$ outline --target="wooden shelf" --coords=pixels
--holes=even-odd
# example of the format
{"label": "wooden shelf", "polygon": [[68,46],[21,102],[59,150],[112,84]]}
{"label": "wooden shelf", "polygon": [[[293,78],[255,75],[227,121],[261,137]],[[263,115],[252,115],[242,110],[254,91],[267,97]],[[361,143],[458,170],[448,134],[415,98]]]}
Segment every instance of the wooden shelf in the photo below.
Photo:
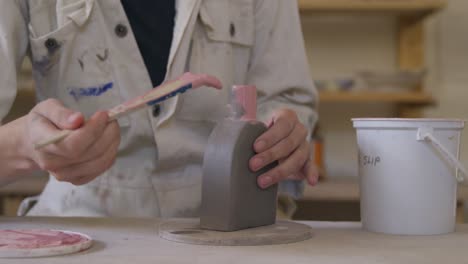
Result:
{"label": "wooden shelf", "polygon": [[429,14],[441,9],[446,6],[447,2],[446,0],[298,0],[301,12],[376,12],[401,13],[420,14]]}
{"label": "wooden shelf", "polygon": [[31,196],[40,194],[47,183],[49,179],[48,173],[43,172],[37,172],[31,175],[27,176],[22,179],[12,183],[5,186],[0,186],[0,198],[3,196]]}
{"label": "wooden shelf", "polygon": [[370,91],[350,92],[325,92],[323,91],[319,93],[320,102],[356,102],[354,103],[363,102],[371,102],[392,103],[413,104],[424,105],[433,104],[434,100],[431,95],[425,93],[419,92],[374,92]]}
{"label": "wooden shelf", "polygon": [[360,197],[359,186],[357,179],[328,179],[321,181],[315,186],[306,185],[303,196],[300,200],[326,201],[359,201]]}
{"label": "wooden shelf", "polygon": [[[360,221],[359,210],[360,197],[359,184],[358,179],[330,179],[320,182],[314,187],[308,185],[305,187],[303,197],[297,201],[298,208],[293,218],[297,220],[309,220],[332,221]],[[468,212],[465,208],[468,200],[468,186],[459,184],[457,192],[457,222],[462,223],[467,219]]]}
{"label": "wooden shelf", "polygon": [[[303,198],[299,199],[305,201],[309,200],[314,201],[359,201],[360,197],[359,188],[359,183],[357,179],[327,179],[320,182],[315,186],[306,186],[304,190]],[[464,185],[459,185],[457,193],[457,200],[459,201],[468,200],[468,186]]]}

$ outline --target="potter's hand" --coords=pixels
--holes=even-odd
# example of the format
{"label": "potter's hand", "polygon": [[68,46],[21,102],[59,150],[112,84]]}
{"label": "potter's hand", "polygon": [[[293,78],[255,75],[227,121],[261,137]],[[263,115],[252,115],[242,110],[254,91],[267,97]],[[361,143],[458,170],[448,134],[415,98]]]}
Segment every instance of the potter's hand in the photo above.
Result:
{"label": "potter's hand", "polygon": [[[104,112],[97,112],[85,123],[84,118],[82,114],[66,108],[58,101],[54,99],[50,99],[37,105],[26,117],[26,122],[24,134],[24,143],[28,148],[29,158],[35,162],[38,168],[50,172],[57,180],[69,182],[76,185],[81,185],[89,182],[107,170],[114,162],[120,142],[120,130],[116,121],[108,123],[108,115]],[[49,145],[39,149],[34,149],[34,143],[45,139],[55,135],[63,129],[74,130],[68,137],[54,144]]]}
{"label": "potter's hand", "polygon": [[275,161],[279,161],[279,165],[269,171],[258,177],[258,186],[265,188],[282,180],[289,179],[298,179],[296,180],[306,179],[312,185],[316,184],[318,177],[318,173],[317,169],[309,158],[310,154],[309,144],[306,140],[307,130],[299,121],[295,112],[288,109],[283,109],[278,111],[273,115],[271,123],[268,130],[257,139],[254,144],[254,148],[257,153],[249,162],[250,170],[257,171]]}

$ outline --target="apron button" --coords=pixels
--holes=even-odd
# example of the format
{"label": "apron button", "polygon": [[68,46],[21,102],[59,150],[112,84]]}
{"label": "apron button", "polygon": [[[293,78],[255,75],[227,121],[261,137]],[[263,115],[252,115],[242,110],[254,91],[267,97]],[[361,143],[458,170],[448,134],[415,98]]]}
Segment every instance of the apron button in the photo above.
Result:
{"label": "apron button", "polygon": [[159,116],[161,111],[161,108],[159,104],[157,106],[156,104],[153,108],[153,112],[152,110],[153,117],[155,117],[155,118]]}
{"label": "apron button", "polygon": [[118,37],[122,38],[126,36],[128,32],[128,30],[127,26],[126,26],[122,24],[118,24],[115,28],[115,33]]}
{"label": "apron button", "polygon": [[50,38],[46,40],[44,44],[47,49],[50,53],[56,51],[59,46],[59,44],[57,40],[53,38]]}

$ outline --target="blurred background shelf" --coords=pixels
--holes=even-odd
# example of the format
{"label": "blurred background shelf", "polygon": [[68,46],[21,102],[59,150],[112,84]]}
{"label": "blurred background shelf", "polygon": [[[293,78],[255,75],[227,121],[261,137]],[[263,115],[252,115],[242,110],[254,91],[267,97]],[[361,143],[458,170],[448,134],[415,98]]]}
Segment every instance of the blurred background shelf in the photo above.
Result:
{"label": "blurred background shelf", "polygon": [[415,15],[417,16],[430,14],[446,6],[446,0],[366,0],[330,0],[326,1],[322,0],[298,0],[301,13],[302,12],[381,12],[403,14]]}
{"label": "blurred background shelf", "polygon": [[[402,72],[407,71],[428,73],[414,85],[415,89],[407,90],[397,87],[393,89],[379,90],[376,86],[369,84],[367,89],[323,89],[318,93],[321,105],[319,126],[313,139],[320,145],[320,168],[324,171],[323,175],[331,173],[315,187],[306,187],[304,197],[297,201],[298,208],[294,218],[300,220],[309,219],[331,221],[360,221],[359,194],[359,184],[355,163],[357,150],[355,145],[350,143],[355,140],[350,118],[371,116],[413,118],[424,117],[424,108],[440,102],[432,96],[438,93],[429,89],[434,72],[430,67],[431,60],[427,53],[428,39],[427,21],[436,13],[446,7],[449,2],[445,0],[298,0],[305,37],[306,47],[309,47],[309,59],[312,66],[312,75],[315,79],[323,82],[346,79],[358,72],[367,71],[379,72],[386,67],[389,71]],[[463,215],[463,201],[468,199],[468,188],[460,186],[458,194],[459,208],[458,214],[460,222]],[[376,45],[385,48],[375,49]],[[379,31],[374,28],[383,29]]]}
{"label": "blurred background shelf", "polygon": [[48,180],[48,174],[44,172],[37,172],[30,175],[24,177],[23,179],[5,186],[0,186],[0,215],[7,216],[16,216],[19,206],[23,199],[29,197],[39,195],[42,191]]}
{"label": "blurred background shelf", "polygon": [[[348,178],[332,178],[320,182],[315,186],[306,186],[303,197],[297,201],[298,208],[293,218],[297,220],[306,220],[311,219],[329,221],[360,221],[360,203],[359,182],[354,176],[354,179]],[[468,208],[464,205],[464,201],[468,199],[468,186],[459,184],[457,192],[457,222],[463,222],[468,216]]]}
{"label": "blurred background shelf", "polygon": [[7,185],[0,188],[0,197],[5,196],[23,196],[21,197],[34,196],[40,194],[45,186],[49,178],[48,174],[44,172],[38,172],[31,175],[23,177],[25,178],[18,181]]}
{"label": "blurred background shelf", "polygon": [[[360,196],[359,191],[359,181],[355,179],[347,178],[331,178],[320,182],[315,186],[311,186],[307,185],[304,190],[304,194],[301,200],[308,201],[306,200],[315,201],[325,200],[340,201],[359,201]],[[461,201],[468,199],[468,186],[466,185],[459,184],[458,189],[457,195],[457,199]]]}
{"label": "blurred background shelf", "polygon": [[433,104],[436,102],[431,95],[421,92],[382,92],[366,91],[344,92],[323,91],[319,93],[320,102],[363,102],[372,102],[393,103],[397,103],[419,105],[428,105]]}

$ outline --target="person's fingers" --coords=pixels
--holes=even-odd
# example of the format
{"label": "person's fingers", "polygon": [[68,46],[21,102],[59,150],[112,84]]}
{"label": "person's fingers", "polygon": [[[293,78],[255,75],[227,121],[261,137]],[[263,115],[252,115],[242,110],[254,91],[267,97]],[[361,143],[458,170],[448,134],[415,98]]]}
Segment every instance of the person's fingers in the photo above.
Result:
{"label": "person's fingers", "polygon": [[304,180],[306,178],[304,174],[302,173],[304,172],[297,172],[297,173],[289,175],[286,179],[289,180]]}
{"label": "person's fingers", "polygon": [[266,188],[282,180],[287,178],[291,175],[295,174],[300,171],[303,167],[305,163],[308,158],[309,152],[309,148],[308,144],[301,144],[301,146],[294,151],[285,161],[281,163],[277,166],[269,171],[258,177],[257,181],[258,185],[262,188]]}
{"label": "person's fingers", "polygon": [[84,126],[70,133],[70,135],[61,141],[56,144],[57,149],[55,151],[62,153],[71,158],[77,158],[81,157],[84,152],[93,144],[100,139],[107,126],[108,116],[107,112],[97,112],[88,120]]}
{"label": "person's fingers", "polygon": [[[28,144],[32,145],[36,142],[49,138],[57,134],[63,129],[76,129],[82,126],[84,122],[84,118],[82,114],[74,111],[63,106],[61,102],[55,99],[49,99],[42,102],[32,109],[28,115],[28,123],[27,128]],[[39,149],[31,148],[31,155],[37,157],[45,153],[52,154],[50,155],[44,155],[49,158],[52,158],[53,154],[57,155],[58,153],[54,151],[52,145]],[[44,159],[40,162],[44,163]],[[63,156],[62,154],[57,156]]]}
{"label": "person's fingers", "polygon": [[250,169],[254,171],[258,171],[265,166],[273,162],[287,157],[295,150],[299,147],[301,143],[305,141],[307,134],[307,130],[302,124],[298,122],[289,136],[285,137],[272,147],[256,155],[249,161]]}
{"label": "person's fingers", "polygon": [[108,153],[107,153],[101,156],[106,157],[100,165],[104,165],[101,170],[96,172],[92,172],[79,178],[74,179],[71,183],[75,185],[82,185],[87,183],[93,180],[100,175],[109,169],[115,162],[117,155],[118,148],[119,144],[119,142],[113,142],[109,149]]}
{"label": "person's fingers", "polygon": [[79,164],[94,160],[103,155],[115,146],[120,144],[120,130],[117,122],[112,122],[107,125],[105,130],[101,138],[97,143],[92,145],[82,156],[75,158],[66,157],[52,153],[42,151],[39,156],[39,165],[42,170],[49,171],[57,171],[67,167],[73,164]]}
{"label": "person's fingers", "polygon": [[111,157],[108,167],[103,170],[102,172],[98,173],[94,173],[87,175],[85,175],[79,178],[75,179],[72,180],[71,183],[78,186],[81,185],[83,185],[90,182],[106,171],[108,169],[115,163],[116,157],[115,155]]}
{"label": "person's fingers", "polygon": [[57,127],[51,120],[44,116],[36,112],[31,111],[29,115],[30,120],[27,125],[27,129],[26,133],[28,134],[29,140],[32,143],[46,138],[51,136],[60,131]]}
{"label": "person's fingers", "polygon": [[[31,111],[31,112],[44,118],[50,120],[57,128],[61,130],[66,129],[76,129],[83,125],[84,121],[84,116],[80,113],[67,108],[59,101],[55,99],[49,99],[40,103],[35,107]],[[30,121],[34,122],[35,120],[34,118]]]}
{"label": "person's fingers", "polygon": [[[97,138],[94,143],[89,145],[93,150],[86,149],[87,154],[97,149],[105,148],[106,146],[110,144],[110,141],[115,140],[115,136],[116,138],[117,134],[120,140],[120,133],[118,125],[114,124],[114,122],[111,123],[101,122],[98,124],[105,124],[104,131],[98,140]],[[64,148],[64,144],[55,143],[57,144],[52,144],[40,149],[42,152],[57,156],[74,160],[76,163],[86,161],[83,159],[87,159],[87,157],[84,157],[85,153],[80,153],[81,149],[76,149],[70,154],[68,150],[72,147]],[[88,126],[90,123],[93,124],[93,122],[87,122],[85,126]],[[110,132],[114,131],[114,133]]]}
{"label": "person's fingers", "polygon": [[[310,158],[308,159],[307,159],[302,169],[296,173],[292,174],[287,177],[288,180],[302,180],[306,179],[309,185],[313,186],[317,184],[319,180],[319,170],[318,168]],[[285,161],[283,160],[279,160],[280,164]]]}
{"label": "person's fingers", "polygon": [[26,133],[27,133],[26,137],[28,137],[28,144],[30,145],[29,152],[31,157],[40,168],[40,169],[45,171],[49,170],[54,169],[60,166],[64,166],[68,165],[67,160],[63,159],[63,155],[59,155],[53,151],[54,147],[52,145],[42,148],[38,150],[32,147],[33,143],[42,140],[55,134],[59,131],[55,125],[47,118],[35,112],[31,112],[29,118],[33,119],[34,121],[28,124]]}
{"label": "person's fingers", "polygon": [[81,157],[78,157],[77,163],[83,163],[95,159],[103,154],[116,143],[119,145],[120,143],[120,128],[117,122],[113,121],[107,125],[101,137],[89,148],[85,152]]}
{"label": "person's fingers", "polygon": [[69,182],[75,185],[81,185],[86,183],[92,180],[100,175],[110,168],[116,159],[116,155],[118,147],[118,142],[113,142],[107,151],[102,155],[93,160],[84,163],[76,164],[67,167],[56,171],[52,173],[59,181],[64,181]]}
{"label": "person's fingers", "polygon": [[276,144],[281,140],[289,135],[293,130],[295,126],[298,121],[297,116],[295,112],[287,109],[284,109],[277,112],[273,118],[273,125],[264,133],[257,138],[254,144],[254,148],[257,153],[260,153],[270,148]]}
{"label": "person's fingers", "polygon": [[35,162],[39,167],[41,170],[46,171],[53,171],[63,167],[65,167],[73,163],[70,159],[42,150],[38,151],[36,150],[32,150],[36,152],[35,155]]}
{"label": "person's fingers", "polygon": [[[306,161],[304,165],[300,171],[287,177],[288,180],[302,180],[306,179],[309,184],[309,185],[313,186],[317,184],[318,183],[320,172],[319,174],[319,169],[316,165],[313,160],[309,157]],[[310,157],[311,152],[310,145],[309,148],[309,155]],[[284,160],[279,160],[280,163],[284,162]]]}
{"label": "person's fingers", "polygon": [[313,162],[312,160],[307,160],[307,161],[303,168],[302,169],[302,173],[308,181],[309,185],[313,186],[317,184],[319,179],[319,171],[317,167]]}

